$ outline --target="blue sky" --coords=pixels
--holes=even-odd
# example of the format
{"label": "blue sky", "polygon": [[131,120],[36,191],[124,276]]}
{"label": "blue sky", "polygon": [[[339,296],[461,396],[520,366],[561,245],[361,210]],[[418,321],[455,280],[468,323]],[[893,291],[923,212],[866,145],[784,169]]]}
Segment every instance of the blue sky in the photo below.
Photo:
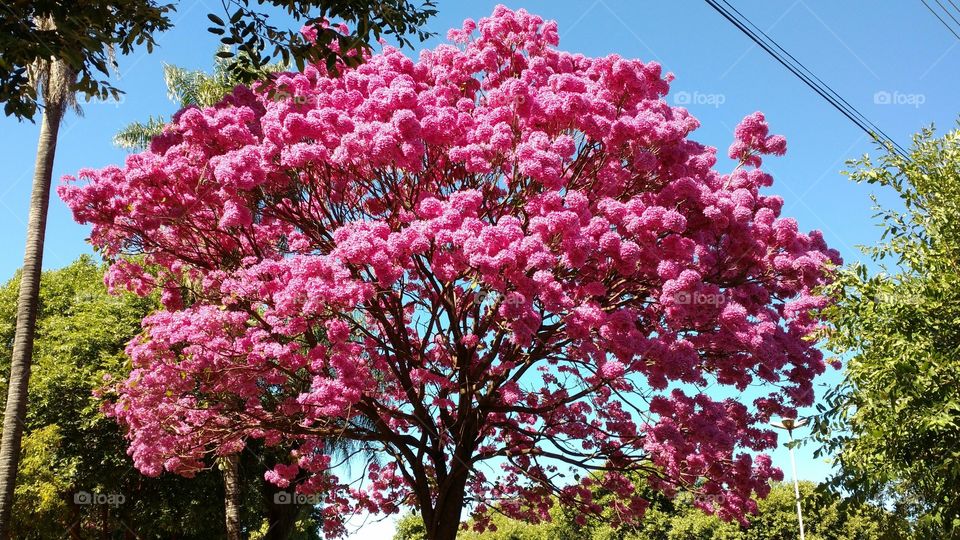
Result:
{"label": "blue sky", "polygon": [[[875,150],[867,136],[703,2],[692,0],[665,2],[628,0],[544,1],[523,0],[506,3],[559,21],[562,48],[595,56],[611,53],[657,61],[676,75],[668,101],[688,107],[703,123],[693,138],[724,150],[732,140],[732,129],[743,116],[759,109],[766,114],[773,132],[786,135],[790,146],[786,157],[765,159],[765,168],[776,177],[772,191],[785,197],[784,215],[797,217],[802,229],[821,229],[830,245],[840,250],[847,263],[861,258],[855,246],[874,243],[880,234],[872,218],[869,187],[856,185],[840,174],[846,160]],[[960,43],[918,2],[902,2],[786,0],[781,1],[733,0],[736,7],[893,138],[906,147],[912,133],[934,122],[940,131],[955,126],[960,65]],[[54,180],[83,168],[122,163],[125,153],[111,145],[112,135],[129,122],[175,111],[165,94],[161,67],[164,62],[192,69],[209,69],[217,42],[206,30],[206,12],[219,8],[218,1],[181,2],[175,29],[159,37],[159,46],[151,56],[142,51],[123,58],[113,83],[127,92],[120,103],[87,103],[83,117],[69,116],[62,127],[54,171]],[[7,280],[21,264],[38,125],[3,117],[0,121],[0,146],[7,173],[0,185],[0,230],[4,231],[0,254],[0,279]],[[54,196],[51,202],[44,267],[62,267],[91,248],[84,242],[89,230],[74,223],[66,207]],[[430,47],[464,19],[488,16],[497,2],[438,0],[439,14],[428,25],[438,36],[421,47]],[[819,480],[828,472],[827,465],[812,459],[812,448],[801,448],[797,456],[801,477]],[[774,455],[774,461],[789,473],[789,459],[782,449]],[[722,160],[718,169],[727,171],[733,164]],[[889,193],[880,193],[880,201],[892,201]]]}

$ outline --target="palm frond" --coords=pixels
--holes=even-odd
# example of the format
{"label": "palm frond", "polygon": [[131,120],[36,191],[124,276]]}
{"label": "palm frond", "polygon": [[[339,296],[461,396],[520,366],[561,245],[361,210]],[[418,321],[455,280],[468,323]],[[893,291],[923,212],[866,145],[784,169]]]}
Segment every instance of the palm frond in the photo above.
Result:
{"label": "palm frond", "polygon": [[[216,104],[233,91],[240,82],[227,68],[228,64],[224,59],[216,57],[213,72],[209,74],[200,70],[191,70],[168,64],[163,64],[163,72],[168,98],[181,108],[190,106],[209,107]],[[150,117],[146,123],[135,122],[122,129],[114,138],[114,145],[128,150],[141,151],[148,147],[151,139],[161,133],[165,124],[163,117]],[[280,62],[263,67],[266,73],[274,73],[286,70],[287,66]]]}
{"label": "palm frond", "polygon": [[133,122],[122,129],[113,137],[113,143],[118,147],[134,151],[142,151],[149,147],[150,141],[155,137],[161,134],[166,123],[162,117],[155,118],[151,115],[145,123]]}
{"label": "palm frond", "polygon": [[203,72],[196,71],[190,71],[180,67],[167,64],[164,64],[163,68],[164,72],[164,78],[167,89],[168,98],[172,101],[183,107],[199,104],[199,79]]}
{"label": "palm frond", "polygon": [[[50,58],[37,61],[27,66],[27,74],[29,83],[43,99],[44,107],[55,107],[62,111],[72,107],[78,114],[82,113],[76,98],[76,93],[71,89],[78,75],[67,63],[60,59]],[[36,19],[37,28],[44,30],[55,30],[56,26],[52,19],[48,17]]]}

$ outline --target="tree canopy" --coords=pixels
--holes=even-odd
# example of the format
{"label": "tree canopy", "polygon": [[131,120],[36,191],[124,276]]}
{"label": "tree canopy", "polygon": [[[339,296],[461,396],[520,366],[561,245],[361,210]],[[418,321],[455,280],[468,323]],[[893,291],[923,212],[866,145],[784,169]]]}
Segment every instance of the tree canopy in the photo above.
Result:
{"label": "tree canopy", "polygon": [[[608,471],[595,481],[622,497],[610,501],[624,523],[639,518],[650,501],[637,493],[630,473],[639,473],[655,493],[693,492],[697,504],[730,519],[742,519],[781,474],[761,452],[777,444],[765,421],[813,403],[813,378],[826,368],[812,338],[820,323],[812,312],[828,302],[814,290],[830,281],[829,266],[840,261],[819,232],[801,233],[795,220],[781,217],[782,198],[759,193],[774,180],[760,168],[764,155],[783,155],[787,144],[757,112],[738,125],[728,154],[739,165],[727,175],[713,170],[717,151],[687,138],[699,123],[687,111],[664,102],[670,83],[658,64],[617,57],[591,58],[559,51],[557,24],[500,6],[492,16],[450,32],[451,41],[412,60],[391,46],[359,66],[316,63],[251,89],[239,88],[214,107],[183,109],[147,151],[130,156],[125,166],[85,171],[58,190],[78,221],[92,224],[91,242],[112,261],[108,279],[112,287],[162,295],[163,309],[144,319],[145,332],[128,347],[134,370],[115,386],[109,411],[127,430],[135,463],[144,474],[195,474],[213,456],[237,453],[254,442],[291,448],[288,460],[267,473],[271,483],[324,497],[326,532],[340,534],[344,516],[359,511],[394,513],[403,505],[418,507],[431,540],[454,538],[462,509],[469,505],[480,520],[493,506],[514,517],[542,520],[555,500],[593,514],[603,509],[577,480],[593,470]],[[383,457],[367,461],[361,481],[340,477],[324,442],[333,436],[353,440]],[[768,391],[751,403],[711,397],[705,387],[743,389],[755,382]]]}
{"label": "tree canopy", "polygon": [[175,5],[146,0],[82,0],[67,2],[56,0],[17,0],[4,3],[0,19],[0,102],[4,103],[4,113],[22,118],[33,118],[38,104],[38,96],[29,71],[38,61],[56,58],[65,62],[78,76],[74,86],[75,91],[102,99],[119,96],[119,91],[106,79],[114,62],[113,53],[127,54],[142,44],[149,53],[155,45],[155,34],[171,28],[170,15]]}
{"label": "tree canopy", "polygon": [[955,129],[938,138],[928,128],[916,136],[908,158],[889,152],[875,160],[865,156],[852,164],[851,178],[896,192],[903,207],[876,209],[884,232],[881,244],[865,249],[882,271],[871,274],[865,265],[855,265],[842,271],[829,291],[838,302],[824,313],[832,325],[828,346],[847,359],[844,382],[827,396],[819,426],[824,452],[836,455],[840,469],[834,483],[865,498],[879,498],[903,507],[930,528],[931,537],[954,538],[960,535],[960,378],[960,250],[960,131]]}

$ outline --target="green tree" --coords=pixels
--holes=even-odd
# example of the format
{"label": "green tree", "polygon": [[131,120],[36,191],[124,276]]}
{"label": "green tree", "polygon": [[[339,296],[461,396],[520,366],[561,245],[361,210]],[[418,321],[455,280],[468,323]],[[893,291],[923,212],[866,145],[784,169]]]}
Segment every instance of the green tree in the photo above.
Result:
{"label": "green tree", "polygon": [[[140,538],[209,538],[223,535],[223,510],[209,505],[210,496],[221,491],[217,475],[202,471],[193,481],[171,476],[155,479],[139,476],[125,452],[126,443],[117,425],[100,412],[100,401],[93,394],[108,379],[125,375],[131,367],[122,352],[127,341],[139,332],[141,318],[155,308],[156,299],[108,295],[103,282],[103,267],[85,256],[63,269],[44,272],[37,321],[34,374],[29,396],[33,405],[25,418],[20,480],[15,492],[11,536],[20,539],[60,538],[66,531],[75,538],[88,538],[115,531],[132,531]],[[0,288],[0,371],[5,377],[9,373],[15,324],[19,275]],[[123,502],[114,506],[83,503],[82,493],[123,496]]]}
{"label": "green tree", "polygon": [[405,515],[397,522],[395,534],[392,540],[426,540],[426,529],[422,519],[418,514],[410,513]]}
{"label": "green tree", "polygon": [[880,499],[911,512],[929,537],[960,538],[960,323],[960,191],[960,132],[956,129],[937,139],[931,127],[916,135],[908,159],[888,151],[875,162],[866,156],[852,163],[851,179],[891,190],[899,196],[903,209],[876,208],[883,234],[880,245],[864,249],[882,270],[872,275],[862,263],[844,269],[830,291],[838,303],[825,314],[832,325],[828,347],[847,358],[844,382],[829,394],[817,427],[823,452],[836,455],[840,470],[833,483],[863,498]]}
{"label": "green tree", "polygon": [[[862,503],[831,493],[825,486],[802,480],[799,485],[801,496],[804,522],[809,540],[905,540],[913,537],[911,526],[903,517],[874,505]],[[743,540],[792,540],[797,538],[798,530],[793,483],[781,482],[774,485],[768,497],[758,501],[758,514],[750,518],[750,526],[744,530]]]}

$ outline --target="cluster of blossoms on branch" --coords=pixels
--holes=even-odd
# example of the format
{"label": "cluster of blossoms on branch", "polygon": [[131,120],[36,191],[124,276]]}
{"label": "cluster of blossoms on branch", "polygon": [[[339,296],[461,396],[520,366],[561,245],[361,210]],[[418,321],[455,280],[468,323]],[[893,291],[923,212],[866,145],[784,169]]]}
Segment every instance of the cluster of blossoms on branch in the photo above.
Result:
{"label": "cluster of blossoms on branch", "polygon": [[[762,453],[777,441],[762,423],[813,402],[812,379],[824,370],[823,357],[809,338],[819,327],[814,313],[827,302],[815,293],[839,258],[818,232],[800,233],[794,220],[780,217],[783,199],[759,193],[773,178],[758,168],[762,154],[784,154],[785,139],[771,135],[761,113],[750,114],[736,130],[730,156],[741,163],[729,175],[714,171],[717,151],[687,138],[699,121],[664,100],[671,78],[656,65],[613,55],[597,59],[558,50],[557,25],[525,12],[498,7],[492,16],[450,32],[450,41],[413,59],[390,47],[335,75],[316,65],[250,89],[240,87],[215,107],[182,109],[146,152],[129,156],[125,166],[83,171],[57,190],[79,222],[92,224],[91,242],[110,260],[109,286],[162,295],[164,309],[143,320],[144,332],[127,347],[134,370],[116,386],[106,410],[126,428],[135,465],[146,475],[195,473],[213,455],[236,453],[252,441],[288,449],[290,458],[267,473],[268,481],[306,493],[323,493],[328,533],[342,533],[342,517],[357,511],[393,513],[403,504],[419,507],[431,538],[453,538],[463,506],[482,517],[492,506],[516,518],[545,519],[553,500],[598,512],[588,485],[597,481],[617,493],[623,519],[640,517],[645,506],[630,479],[640,478],[659,491],[696,490],[699,504],[728,518],[743,519],[780,473]],[[325,441],[348,438],[382,457],[367,462],[360,482],[337,478]],[[705,387],[757,390],[754,400],[713,399]],[[689,302],[721,295],[724,302]]]}

